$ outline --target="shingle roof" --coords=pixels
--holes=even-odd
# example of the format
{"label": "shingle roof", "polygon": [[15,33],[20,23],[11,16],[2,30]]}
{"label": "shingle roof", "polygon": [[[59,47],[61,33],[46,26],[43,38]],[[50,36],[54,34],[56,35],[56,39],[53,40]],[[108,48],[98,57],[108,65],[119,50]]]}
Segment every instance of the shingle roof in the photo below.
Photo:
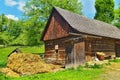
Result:
{"label": "shingle roof", "polygon": [[79,31],[80,32],[88,34],[100,36],[113,38],[120,39],[120,30],[116,27],[104,22],[92,19],[90,19],[81,15],[73,13],[69,11],[56,7],[54,7],[55,11],[56,9],[57,11],[68,23],[71,27]]}

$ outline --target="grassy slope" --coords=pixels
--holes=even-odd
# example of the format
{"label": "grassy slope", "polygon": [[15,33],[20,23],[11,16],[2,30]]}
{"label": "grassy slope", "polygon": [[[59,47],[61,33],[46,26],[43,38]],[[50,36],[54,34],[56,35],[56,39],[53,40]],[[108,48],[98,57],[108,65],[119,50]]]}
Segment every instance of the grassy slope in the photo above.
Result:
{"label": "grassy slope", "polygon": [[[68,69],[63,71],[59,71],[55,73],[52,73],[38,74],[30,76],[25,76],[17,78],[13,77],[15,78],[9,77],[5,77],[1,72],[0,75],[0,80],[94,80],[95,77],[96,79],[97,75],[98,77],[101,72],[102,74],[102,69],[90,69],[86,70],[80,67],[76,70],[72,69]],[[16,48],[19,48],[17,47],[9,47],[5,48],[0,48],[0,67],[4,67],[7,61],[7,56],[10,52]],[[21,47],[20,50],[24,51],[22,52],[31,53],[44,53],[44,49],[43,46],[41,47]]]}
{"label": "grassy slope", "polygon": [[14,49],[19,48],[22,52],[29,53],[44,53],[44,46],[36,47],[26,47],[28,46],[23,47],[15,46],[11,46],[13,47],[0,48],[0,67],[4,67],[7,62],[7,57]]}

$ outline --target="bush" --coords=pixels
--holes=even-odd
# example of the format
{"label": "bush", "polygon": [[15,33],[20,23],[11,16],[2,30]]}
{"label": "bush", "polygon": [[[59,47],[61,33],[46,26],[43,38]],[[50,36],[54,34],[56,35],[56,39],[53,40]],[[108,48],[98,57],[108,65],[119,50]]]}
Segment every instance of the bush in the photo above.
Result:
{"label": "bush", "polygon": [[98,63],[92,64],[86,63],[85,66],[87,68],[103,68],[103,64],[96,64]]}
{"label": "bush", "polygon": [[96,64],[96,63],[91,67],[94,68],[103,68],[103,64]]}

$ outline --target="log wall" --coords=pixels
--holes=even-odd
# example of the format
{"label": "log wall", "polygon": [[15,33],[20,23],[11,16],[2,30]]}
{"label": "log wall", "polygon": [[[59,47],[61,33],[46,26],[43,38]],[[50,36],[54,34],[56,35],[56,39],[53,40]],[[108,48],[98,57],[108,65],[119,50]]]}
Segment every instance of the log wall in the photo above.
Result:
{"label": "log wall", "polygon": [[120,57],[120,40],[116,40],[115,47],[116,57]]}
{"label": "log wall", "polygon": [[87,38],[86,41],[86,45],[85,43],[86,47],[85,49],[86,51],[86,59],[87,61],[94,60],[97,52],[104,52],[106,58],[109,57],[115,57],[115,40],[114,39],[102,38],[96,38],[98,39],[94,38]]}
{"label": "log wall", "polygon": [[45,58],[48,63],[59,64],[64,65],[65,63],[66,56],[65,51],[65,44],[64,39],[59,39],[59,40],[45,41]]}
{"label": "log wall", "polygon": [[[67,68],[77,66],[84,63],[85,61],[85,44],[83,40],[83,39],[80,38],[80,40],[75,40],[74,41],[75,37],[68,37],[64,38],[56,40],[45,41],[45,58],[48,63],[60,64],[66,67]],[[59,49],[56,49],[56,44],[58,48]],[[57,50],[57,52],[55,51]]]}

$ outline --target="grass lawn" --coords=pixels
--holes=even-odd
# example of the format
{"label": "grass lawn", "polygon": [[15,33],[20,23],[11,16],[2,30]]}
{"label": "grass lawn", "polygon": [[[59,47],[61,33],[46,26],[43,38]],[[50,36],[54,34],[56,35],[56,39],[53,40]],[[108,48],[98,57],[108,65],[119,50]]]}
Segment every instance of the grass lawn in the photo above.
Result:
{"label": "grass lawn", "polygon": [[21,46],[11,46],[4,48],[0,48],[0,67],[4,67],[6,65],[7,61],[7,57],[14,49],[19,48],[22,52],[29,53],[36,53],[36,54],[40,53],[44,53],[44,46],[37,46],[31,47],[25,46],[19,47]]}
{"label": "grass lawn", "polygon": [[[79,67],[75,70],[71,68],[72,69],[68,69],[61,71],[50,73],[37,74],[29,76],[17,77],[19,78],[15,77],[8,77],[4,76],[1,72],[0,75],[0,80],[95,80],[96,76],[97,77],[102,73],[103,69],[94,69],[92,68],[88,69],[84,69],[83,67]],[[16,48],[21,48],[19,49],[23,52],[30,53],[44,53],[44,48],[43,46],[39,47],[20,47],[16,46],[12,47],[13,46],[5,48],[0,48],[0,67],[5,67],[5,66],[7,62],[7,58],[8,54]]]}
{"label": "grass lawn", "polygon": [[86,70],[81,67],[79,67],[79,68],[75,70],[73,69],[69,69],[65,70],[52,73],[48,73],[38,74],[30,76],[26,76],[20,77],[16,78],[18,77],[6,77],[2,74],[1,73],[0,79],[3,80],[96,80],[94,79],[98,77],[101,72],[102,74],[102,69],[90,69]]}

